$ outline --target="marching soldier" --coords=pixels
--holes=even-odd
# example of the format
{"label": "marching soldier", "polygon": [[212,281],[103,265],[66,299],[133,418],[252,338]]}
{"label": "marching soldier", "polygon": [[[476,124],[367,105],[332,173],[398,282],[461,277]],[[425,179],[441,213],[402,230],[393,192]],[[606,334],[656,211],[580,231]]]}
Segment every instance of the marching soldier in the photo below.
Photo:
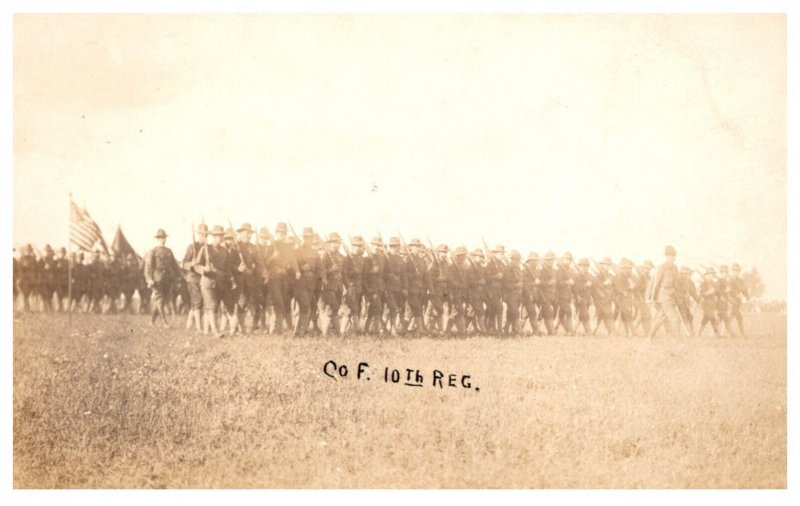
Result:
{"label": "marching soldier", "polygon": [[737,321],[740,336],[746,337],[743,324],[743,318],[741,310],[742,302],[750,299],[750,293],[744,281],[740,276],[741,268],[737,262],[732,265],[732,277],[730,281],[731,310],[730,315]]}
{"label": "marching soldier", "polygon": [[238,267],[242,262],[236,244],[236,237],[233,228],[227,228],[224,232],[222,246],[227,254],[228,260],[228,276],[217,276],[216,285],[219,300],[222,307],[222,319],[219,327],[221,334],[227,329],[230,336],[235,335],[237,331],[241,330],[241,325],[238,318],[238,301],[241,295],[241,282]]}
{"label": "marching soldier", "polygon": [[715,272],[712,266],[705,270],[703,280],[700,285],[699,291],[700,303],[703,315],[698,335],[702,337],[703,332],[707,324],[711,324],[712,329],[716,337],[721,337],[718,326],[717,313],[717,284],[715,280]]}
{"label": "marching soldier", "polygon": [[419,239],[413,238],[409,244],[410,255],[406,264],[406,274],[408,289],[407,297],[406,298],[410,314],[410,318],[406,330],[416,333],[420,329],[425,330],[424,314],[423,311],[425,299],[425,288],[427,285],[427,265],[422,255],[423,246]]}
{"label": "marching soldier", "polygon": [[249,223],[244,223],[237,231],[238,237],[235,243],[240,262],[234,269],[238,271],[241,287],[241,292],[239,297],[238,306],[239,313],[245,315],[245,333],[250,333],[254,331],[257,320],[257,311],[259,304],[259,297],[261,292],[263,265],[257,248],[251,241],[253,230]]}
{"label": "marching soldier", "polygon": [[388,324],[390,333],[393,330],[395,334],[402,335],[404,331],[404,325],[402,316],[405,305],[405,299],[404,295],[408,290],[408,284],[406,274],[406,266],[405,262],[400,254],[401,243],[399,237],[391,237],[389,241],[389,252],[387,256],[385,298],[385,304],[388,310]]}
{"label": "marching soldier", "polygon": [[665,261],[657,270],[653,280],[652,287],[648,300],[655,304],[655,315],[648,337],[653,338],[656,331],[661,325],[665,324],[668,336],[678,336],[680,332],[680,314],[678,310],[676,293],[679,275],[678,270],[675,265],[676,251],[673,246],[666,246],[665,251]]}
{"label": "marching soldier", "polygon": [[383,335],[385,331],[382,319],[383,315],[384,303],[385,280],[387,268],[387,258],[384,250],[382,241],[380,237],[374,237],[370,243],[376,248],[369,256],[366,261],[365,270],[365,298],[367,306],[367,320],[365,324],[365,332]]}
{"label": "marching soldier", "polygon": [[201,332],[201,316],[203,300],[200,284],[201,275],[196,271],[195,266],[202,251],[205,251],[207,244],[208,228],[205,223],[201,223],[197,228],[197,241],[194,240],[186,249],[181,266],[183,270],[183,278],[186,284],[190,303],[186,324],[186,329],[190,329],[193,325],[197,332]]}
{"label": "marching soldier", "polygon": [[[574,278],[574,284],[573,289],[575,300],[575,310],[577,314],[579,324],[583,327],[585,335],[591,335],[590,311],[590,307],[592,303],[593,283],[593,279],[589,271],[590,264],[588,258],[581,258],[578,263],[578,271]],[[576,325],[575,331],[578,330]]]}
{"label": "marching soldier", "polygon": [[38,290],[42,303],[42,312],[53,312],[52,299],[53,295],[56,290],[56,260],[54,256],[54,251],[48,243],[44,248],[44,255],[38,261],[38,269],[39,273],[38,286]]}
{"label": "marching soldier", "polygon": [[64,302],[68,295],[69,289],[69,263],[66,248],[62,247],[58,249],[58,254],[56,257],[56,266],[55,270],[56,278],[55,288],[58,302],[57,311],[66,311],[67,307]]}
{"label": "marching soldier", "polygon": [[132,301],[134,292],[137,290],[139,283],[139,263],[136,257],[133,253],[128,253],[122,266],[121,283],[121,287],[125,301],[121,311],[127,311],[132,314],[134,310]]}
{"label": "marching soldier", "polygon": [[572,308],[573,288],[575,283],[573,279],[572,266],[573,258],[571,252],[566,252],[562,258],[556,273],[556,292],[558,307],[558,323],[556,330],[559,326],[563,327],[567,335],[573,335],[574,332],[572,322]]}
{"label": "marching soldier", "polygon": [[504,285],[505,263],[504,264],[505,250],[504,245],[496,245],[488,256],[484,272],[488,288],[486,305],[487,331],[489,334],[501,335],[503,328],[503,300],[502,300]]}
{"label": "marching soldier", "polygon": [[102,263],[100,251],[94,250],[87,266],[88,288],[88,294],[89,303],[87,311],[90,313],[99,313],[101,309],[101,304],[104,294],[104,269]]}
{"label": "marching soldier", "polygon": [[651,273],[654,267],[653,263],[649,260],[645,260],[638,269],[640,281],[635,292],[635,300],[639,321],[643,328],[644,335],[649,335],[652,321],[652,316],[650,308],[647,301],[648,290],[651,290],[652,277]]}
{"label": "marching soldier", "polygon": [[477,334],[482,335],[486,334],[485,317],[486,283],[484,276],[485,265],[484,262],[484,253],[479,247],[472,252],[469,264],[465,271],[466,291],[466,302],[468,306],[468,322],[466,326],[468,329],[470,322],[473,326]]}
{"label": "marching soldier", "polygon": [[362,236],[355,236],[351,238],[351,250],[347,256],[343,266],[343,275],[346,288],[345,299],[348,309],[348,321],[346,327],[356,334],[361,334],[360,322],[362,309],[362,300],[364,293],[365,270],[366,264],[364,253],[364,242]]}
{"label": "marching soldier", "polygon": [[301,337],[306,335],[312,318],[312,305],[316,303],[313,299],[316,289],[316,283],[319,276],[319,258],[316,250],[313,245],[314,232],[310,227],[306,227],[303,232],[303,242],[295,253],[301,276],[294,279],[293,290],[294,298],[298,306],[298,319],[294,331],[294,337]]}
{"label": "marching soldier", "polygon": [[223,226],[215,225],[211,231],[212,245],[204,244],[193,266],[193,270],[201,276],[199,284],[202,296],[203,320],[203,334],[207,335],[210,333],[218,337],[224,336],[217,328],[216,313],[219,303],[219,295],[217,289],[222,283],[227,283],[231,276],[231,267],[230,256],[227,250],[223,245],[224,231]]}
{"label": "marching soldier", "polygon": [[699,304],[699,299],[697,291],[691,276],[693,271],[688,266],[682,266],[679,271],[680,275],[679,278],[677,294],[679,315],[680,314],[683,322],[689,333],[690,337],[695,337],[693,320],[693,316],[690,308],[692,299]]}
{"label": "marching soldier", "polygon": [[521,254],[516,250],[511,250],[509,257],[509,264],[507,265],[503,274],[503,299],[506,305],[506,321],[504,327],[504,333],[507,335],[518,335],[520,331],[520,310],[522,299],[523,282],[522,284]]}
{"label": "marching soldier", "polygon": [[542,268],[539,274],[541,299],[540,319],[544,321],[547,333],[550,336],[554,335],[556,329],[554,327],[555,310],[557,302],[557,275],[554,267],[555,255],[551,250],[544,255]]}
{"label": "marching soldier", "polygon": [[614,335],[615,331],[615,323],[612,308],[612,302],[614,298],[614,292],[613,279],[609,269],[613,262],[606,256],[598,265],[598,273],[594,278],[592,295],[596,311],[596,325],[592,335],[596,335],[602,323],[604,325],[609,336]]}
{"label": "marching soldier", "polygon": [[30,312],[30,296],[35,294],[39,272],[39,265],[36,258],[31,244],[27,244],[23,249],[18,263],[19,279],[19,291],[23,300],[23,308],[25,312]]}
{"label": "marching soldier", "polygon": [[159,315],[165,328],[171,328],[165,317],[165,297],[169,295],[171,288],[178,276],[178,265],[171,249],[165,246],[167,235],[163,229],[159,229],[155,237],[159,244],[149,251],[145,259],[144,273],[148,288],[153,289],[151,294],[153,305],[150,322],[151,326],[155,325],[156,319]]}
{"label": "marching soldier", "polygon": [[446,299],[448,302],[448,324],[445,331],[448,332],[454,327],[458,336],[464,336],[466,327],[465,322],[465,292],[466,288],[464,272],[467,267],[466,263],[467,249],[463,246],[459,246],[454,250],[452,260],[448,259],[445,260],[448,292]]}
{"label": "marching soldier", "polygon": [[620,263],[620,271],[614,279],[614,285],[616,294],[616,298],[619,308],[620,316],[625,332],[626,337],[631,337],[633,333],[634,293],[637,285],[632,274],[632,270],[634,266],[633,262],[623,257]]}
{"label": "marching soldier", "polygon": [[522,304],[526,314],[526,318],[530,325],[534,335],[540,335],[538,320],[538,316],[537,305],[541,304],[539,290],[538,266],[539,258],[537,252],[529,252],[525,265],[522,271],[523,292],[522,293]]}
{"label": "marching soldier", "polygon": [[340,253],[341,237],[335,232],[330,234],[327,240],[325,253],[322,259],[322,293],[321,298],[325,315],[329,326],[323,331],[323,335],[333,334],[341,337],[341,328],[339,314],[342,302],[344,286],[343,277],[344,256]]}
{"label": "marching soldier", "polygon": [[736,333],[731,323],[730,314],[730,300],[731,296],[729,272],[726,264],[719,267],[720,271],[717,282],[717,309],[718,313],[717,317],[721,328],[724,323],[724,327],[731,336],[736,337]]}

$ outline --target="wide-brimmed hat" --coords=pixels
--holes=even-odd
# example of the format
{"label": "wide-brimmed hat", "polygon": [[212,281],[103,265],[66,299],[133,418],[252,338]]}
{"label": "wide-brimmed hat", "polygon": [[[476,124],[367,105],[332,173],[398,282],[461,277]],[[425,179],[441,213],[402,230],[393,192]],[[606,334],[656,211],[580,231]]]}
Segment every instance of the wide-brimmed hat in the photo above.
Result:
{"label": "wide-brimmed hat", "polygon": [[166,238],[167,236],[167,235],[163,228],[162,230],[160,227],[156,233],[155,238]]}
{"label": "wide-brimmed hat", "polygon": [[237,233],[242,232],[253,233],[253,229],[251,224],[249,223],[243,223],[236,231]]}

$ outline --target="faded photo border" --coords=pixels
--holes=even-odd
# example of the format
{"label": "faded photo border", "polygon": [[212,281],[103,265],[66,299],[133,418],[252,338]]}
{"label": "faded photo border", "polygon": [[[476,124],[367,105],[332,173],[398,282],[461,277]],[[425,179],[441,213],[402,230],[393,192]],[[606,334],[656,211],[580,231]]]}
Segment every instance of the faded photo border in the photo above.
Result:
{"label": "faded photo border", "polygon": [[[798,33],[800,9],[792,1],[769,1],[756,4],[746,1],[713,2],[665,1],[646,2],[612,1],[525,2],[520,1],[472,2],[375,2],[361,1],[249,2],[241,1],[219,2],[200,1],[190,3],[171,0],[144,2],[57,1],[9,2],[2,7],[0,64],[6,69],[0,106],[2,110],[4,169],[0,169],[0,211],[6,217],[0,259],[7,266],[11,264],[13,233],[12,213],[13,207],[13,93],[13,17],[15,13],[68,13],[248,13],[252,12],[385,13],[517,13],[737,13],[757,12],[787,14],[787,247],[787,476],[787,490],[694,490],[583,491],[579,490],[445,491],[304,490],[144,491],[13,490],[13,325],[11,311],[7,309],[0,316],[5,337],[2,347],[0,403],[0,430],[2,501],[6,504],[37,504],[47,501],[66,501],[84,504],[106,504],[110,501],[125,504],[139,504],[143,501],[168,504],[178,500],[208,503],[274,501],[278,504],[297,500],[341,504],[406,504],[410,501],[477,503],[497,501],[525,504],[535,502],[597,502],[619,504],[673,504],[677,501],[693,503],[721,501],[732,504],[749,504],[759,500],[774,503],[795,503],[800,497],[795,490],[800,484],[795,457],[798,453],[797,416],[794,400],[798,390],[796,371],[800,364],[793,339],[797,334],[797,268],[792,259],[800,258],[797,237],[800,195],[796,147],[798,111],[797,92]],[[12,306],[10,290],[2,290],[0,301],[6,309]],[[11,273],[7,267],[1,274],[5,287],[11,283]]]}

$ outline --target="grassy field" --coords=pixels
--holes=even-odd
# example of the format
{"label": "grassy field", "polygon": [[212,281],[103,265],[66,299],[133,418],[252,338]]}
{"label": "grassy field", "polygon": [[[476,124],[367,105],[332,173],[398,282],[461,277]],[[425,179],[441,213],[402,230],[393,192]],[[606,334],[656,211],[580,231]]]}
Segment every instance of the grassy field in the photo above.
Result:
{"label": "grassy field", "polygon": [[[75,316],[71,330],[65,315],[14,315],[14,484],[16,488],[171,487],[428,487],[786,487],[786,315],[748,315],[749,339],[648,340],[641,338],[570,338],[468,339],[287,338],[252,336],[216,339],[187,334],[184,330],[150,330],[145,316]],[[383,382],[383,367],[420,369],[425,382],[421,388]],[[470,388],[431,385],[433,370],[470,375]],[[332,359],[349,367],[349,376],[335,381],[323,374],[323,363]],[[354,378],[359,361],[369,362],[370,381]]]}

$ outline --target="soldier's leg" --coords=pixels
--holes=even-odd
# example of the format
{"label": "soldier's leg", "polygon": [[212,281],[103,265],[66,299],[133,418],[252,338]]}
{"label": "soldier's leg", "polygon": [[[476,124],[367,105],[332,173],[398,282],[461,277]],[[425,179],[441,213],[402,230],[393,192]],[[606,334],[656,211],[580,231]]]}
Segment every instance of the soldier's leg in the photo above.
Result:
{"label": "soldier's leg", "polygon": [[308,330],[311,312],[311,297],[301,279],[295,286],[293,291],[298,307],[298,316],[296,326],[295,324],[293,335],[296,337],[300,337],[305,336],[308,332]]}
{"label": "soldier's leg", "polygon": [[739,331],[739,335],[742,337],[746,337],[746,334],[744,328],[743,320],[743,316],[740,308],[737,308],[735,312],[735,317],[738,327]]}
{"label": "soldier's leg", "polygon": [[204,278],[200,285],[202,298],[203,316],[203,334],[207,335],[210,333],[215,336],[222,337],[217,328],[216,317],[216,312],[218,304],[218,296],[214,282],[209,282]]}
{"label": "soldier's leg", "polygon": [[649,334],[652,323],[652,316],[649,308],[645,300],[641,299],[639,301],[639,314],[644,334],[647,335]]}

